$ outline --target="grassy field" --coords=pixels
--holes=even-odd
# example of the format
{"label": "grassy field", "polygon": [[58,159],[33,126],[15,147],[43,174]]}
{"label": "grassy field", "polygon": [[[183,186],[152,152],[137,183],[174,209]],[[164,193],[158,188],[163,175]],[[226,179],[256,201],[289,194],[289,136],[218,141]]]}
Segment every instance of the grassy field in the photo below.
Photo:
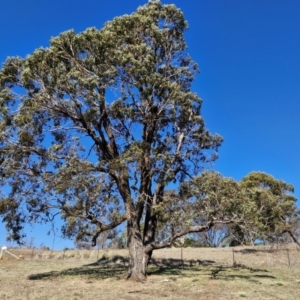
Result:
{"label": "grassy field", "polygon": [[149,268],[149,275],[146,283],[136,283],[125,280],[127,260],[127,250],[101,251],[71,251],[59,252],[23,250],[12,249],[13,254],[22,255],[23,259],[17,260],[11,258],[6,254],[0,262],[0,299],[29,299],[127,299],[229,299],[300,299],[300,276],[299,259],[300,251],[293,249],[272,252],[257,248],[235,248],[234,257],[231,249],[188,248],[183,250],[184,266],[181,260],[181,249],[169,249],[157,251]]}

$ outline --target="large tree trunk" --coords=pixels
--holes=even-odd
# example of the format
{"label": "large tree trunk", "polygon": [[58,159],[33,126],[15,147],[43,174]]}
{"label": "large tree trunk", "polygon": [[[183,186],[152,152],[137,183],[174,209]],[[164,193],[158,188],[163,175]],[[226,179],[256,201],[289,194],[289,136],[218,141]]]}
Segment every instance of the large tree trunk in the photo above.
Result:
{"label": "large tree trunk", "polygon": [[146,253],[141,236],[140,231],[128,222],[128,236],[129,258],[129,262],[127,278],[128,279],[139,281],[145,281],[147,276],[147,270],[149,258],[149,254]]}

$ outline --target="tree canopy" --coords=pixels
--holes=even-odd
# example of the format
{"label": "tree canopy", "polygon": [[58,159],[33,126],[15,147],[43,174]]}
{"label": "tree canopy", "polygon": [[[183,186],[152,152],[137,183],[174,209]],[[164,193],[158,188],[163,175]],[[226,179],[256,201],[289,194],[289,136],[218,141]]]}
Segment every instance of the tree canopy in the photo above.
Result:
{"label": "tree canopy", "polygon": [[[210,219],[215,226],[221,219],[224,226],[216,226],[210,229],[211,233],[218,230],[223,232],[214,233],[219,240],[219,243],[224,242],[235,245],[240,244],[253,244],[257,241],[272,242],[276,242],[284,233],[288,233],[292,237],[293,241],[299,244],[294,234],[295,230],[295,225],[299,220],[299,210],[296,205],[296,197],[291,194],[294,192],[293,186],[275,178],[268,174],[260,172],[251,172],[240,181],[236,181],[230,178],[227,178],[216,172],[204,172],[199,176],[190,181],[183,184],[181,190],[182,197],[195,200],[197,207],[196,211],[198,215],[193,216],[194,221],[202,224]],[[214,246],[214,241],[210,241],[209,245]],[[205,240],[205,233],[202,234]],[[229,221],[226,225],[225,220]]]}
{"label": "tree canopy", "polygon": [[[194,75],[198,73],[198,66],[187,53],[184,35],[187,25],[182,12],[173,5],[164,5],[156,1],[141,7],[133,14],[116,18],[101,29],[90,28],[78,34],[71,30],[51,39],[49,48],[40,48],[24,59],[16,57],[7,59],[0,73],[1,141],[1,172],[4,184],[10,187],[9,196],[2,200],[1,208],[13,238],[18,240],[22,222],[36,221],[42,218],[49,218],[58,211],[66,222],[63,232],[66,236],[91,236],[94,243],[101,232],[114,228],[126,220],[129,228],[129,245],[132,238],[145,246],[155,242],[154,237],[157,220],[152,208],[162,201],[165,189],[171,182],[182,182],[189,176],[199,173],[203,163],[216,159],[216,152],[222,140],[221,136],[209,134],[200,113],[202,100],[190,90]],[[145,224],[142,238],[139,224],[143,218]],[[148,253],[154,247],[149,246]]]}
{"label": "tree canopy", "polygon": [[[158,1],[151,1],[132,14],[116,18],[106,23],[102,29],[90,28],[78,34],[71,30],[51,39],[49,47],[37,49],[25,58],[9,57],[5,62],[0,72],[0,169],[3,194],[0,204],[0,211],[7,226],[11,239],[21,240],[23,223],[48,221],[59,215],[65,222],[62,231],[64,236],[89,241],[95,245],[100,233],[114,229],[126,221],[130,259],[128,277],[145,280],[147,265],[153,250],[169,246],[179,237],[192,232],[206,231],[216,224],[243,223],[254,202],[264,208],[263,201],[275,201],[271,196],[283,197],[284,191],[292,191],[289,185],[275,186],[260,190],[262,182],[251,176],[240,184],[212,173],[201,174],[206,164],[215,160],[223,137],[207,131],[201,113],[202,100],[190,90],[192,82],[199,71],[197,65],[188,54],[184,36],[187,26],[183,13],[173,5],[163,5]],[[243,201],[240,186],[253,185],[246,196],[249,200],[249,207]],[[220,203],[215,197],[217,185],[225,202]],[[266,212],[264,225],[273,230],[273,225]],[[293,202],[287,195],[282,201],[286,203]],[[274,220],[282,216],[279,208],[278,214],[274,213]],[[251,225],[258,227],[263,221],[259,220]]]}

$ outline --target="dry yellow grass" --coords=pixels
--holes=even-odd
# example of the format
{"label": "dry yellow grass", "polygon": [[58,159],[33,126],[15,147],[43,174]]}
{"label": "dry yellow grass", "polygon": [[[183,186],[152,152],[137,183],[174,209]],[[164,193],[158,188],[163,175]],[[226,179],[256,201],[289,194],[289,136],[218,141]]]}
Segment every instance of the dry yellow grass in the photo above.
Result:
{"label": "dry yellow grass", "polygon": [[[125,280],[127,250],[96,251],[80,251],[70,250],[63,253],[46,251],[33,253],[34,259],[31,260],[32,250],[12,250],[15,254],[23,254],[24,260],[18,260],[9,259],[6,255],[0,263],[0,300],[15,299],[127,299],[244,299],[300,299],[300,269],[293,262],[292,267],[288,267],[286,250],[277,253],[280,264],[276,265],[271,261],[263,258],[273,253],[266,253],[261,249],[235,248],[235,258],[238,264],[232,266],[232,249],[194,249],[183,249],[185,265],[181,267],[181,249],[168,249],[155,252],[146,283],[136,283]],[[296,263],[300,252],[291,248],[289,252],[290,258]],[[239,265],[243,259],[243,265]]]}

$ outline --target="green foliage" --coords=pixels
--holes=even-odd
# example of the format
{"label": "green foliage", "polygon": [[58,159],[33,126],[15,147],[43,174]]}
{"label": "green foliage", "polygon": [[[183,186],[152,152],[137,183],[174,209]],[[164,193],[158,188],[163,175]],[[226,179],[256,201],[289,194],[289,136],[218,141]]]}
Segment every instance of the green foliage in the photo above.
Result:
{"label": "green foliage", "polygon": [[197,241],[191,237],[186,237],[184,240],[184,247],[196,247],[201,246],[201,244],[200,246],[198,242],[197,244]]}
{"label": "green foliage", "polygon": [[281,234],[291,230],[293,225],[299,218],[299,211],[296,205],[296,198],[291,194],[294,190],[293,186],[264,173],[258,172],[252,172],[241,180],[240,185],[247,199],[254,207],[254,213],[252,213],[253,224],[261,239],[273,241]]}
{"label": "green foliage", "polygon": [[224,224],[219,227],[219,232],[215,232],[213,237],[208,235],[209,232],[202,236],[202,241],[206,241],[210,246],[214,245],[214,239],[223,235],[222,242],[234,246],[242,244],[254,244],[254,240],[275,241],[283,234],[292,230],[294,225],[299,219],[299,211],[296,205],[296,198],[290,193],[294,191],[292,186],[267,174],[259,172],[253,172],[244,177],[240,182],[236,182],[230,178],[226,178],[218,173],[212,172],[205,172],[200,176],[195,178],[189,182],[184,183],[181,188],[181,195],[190,200],[195,199],[195,205],[197,208],[193,218],[200,224],[206,223],[210,220],[214,220],[214,228],[218,224]]}

